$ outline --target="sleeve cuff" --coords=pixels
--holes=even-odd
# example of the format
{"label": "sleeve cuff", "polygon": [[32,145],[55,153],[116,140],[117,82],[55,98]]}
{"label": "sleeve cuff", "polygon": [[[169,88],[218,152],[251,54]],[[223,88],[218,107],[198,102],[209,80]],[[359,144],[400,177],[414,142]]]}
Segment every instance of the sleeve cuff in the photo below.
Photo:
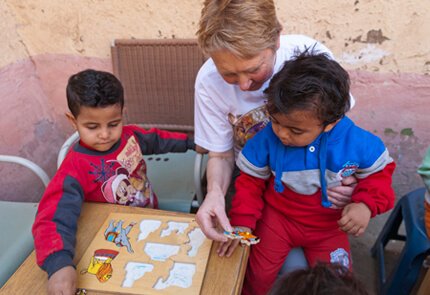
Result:
{"label": "sleeve cuff", "polygon": [[366,194],[364,193],[358,193],[352,197],[352,202],[357,203],[363,203],[370,209],[371,213],[371,218],[375,217],[378,213],[375,202],[370,198],[366,197]]}
{"label": "sleeve cuff", "polygon": [[241,216],[233,216],[230,220],[231,225],[234,226],[242,226],[250,228],[252,230],[254,230],[255,229],[257,220],[252,216],[249,216],[243,215]]}
{"label": "sleeve cuff", "polygon": [[188,138],[187,139],[187,149],[195,150],[196,145],[194,141],[194,139]]}
{"label": "sleeve cuff", "polygon": [[53,274],[60,269],[67,266],[71,266],[75,267],[72,255],[66,251],[60,251],[54,253],[47,257],[43,265],[42,264],[42,269],[46,271],[48,274],[48,278],[50,278],[52,274]]}

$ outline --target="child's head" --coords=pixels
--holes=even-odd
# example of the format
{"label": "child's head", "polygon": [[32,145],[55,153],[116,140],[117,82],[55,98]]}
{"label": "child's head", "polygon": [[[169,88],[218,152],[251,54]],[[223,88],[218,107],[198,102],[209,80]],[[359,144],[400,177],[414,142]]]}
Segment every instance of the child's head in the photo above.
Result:
{"label": "child's head", "polygon": [[73,75],[69,78],[66,90],[67,100],[70,113],[66,114],[72,124],[79,133],[81,141],[91,148],[100,151],[107,151],[118,141],[122,133],[122,113],[124,105],[124,92],[120,81],[111,73],[89,69]]}
{"label": "child's head", "polygon": [[283,67],[272,79],[269,86],[265,91],[268,100],[267,109],[272,119],[272,126],[275,133],[285,145],[294,146],[305,146],[313,142],[320,134],[331,130],[350,108],[350,101],[349,88],[350,82],[348,73],[335,61],[323,53],[316,53],[311,50],[306,50],[285,62]]}
{"label": "child's head", "polygon": [[291,295],[289,294],[300,295],[369,295],[363,284],[346,268],[339,264],[335,264],[317,263],[313,268],[296,270],[277,280],[269,294],[270,295]]}
{"label": "child's head", "polygon": [[243,59],[248,59],[256,56],[266,49],[276,50],[278,46],[279,37],[282,27],[276,16],[276,10],[273,0],[222,0],[218,1],[206,0],[203,7],[198,29],[197,34],[199,44],[202,49],[207,55],[211,55],[215,51],[221,51],[226,50]]}

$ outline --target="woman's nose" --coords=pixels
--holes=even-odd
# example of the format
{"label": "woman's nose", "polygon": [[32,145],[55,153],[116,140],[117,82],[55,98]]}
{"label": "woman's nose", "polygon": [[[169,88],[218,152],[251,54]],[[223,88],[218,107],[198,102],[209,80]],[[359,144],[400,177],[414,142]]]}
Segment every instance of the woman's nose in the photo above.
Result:
{"label": "woman's nose", "polygon": [[240,88],[242,91],[246,91],[250,88],[252,81],[247,75],[241,75],[239,78],[238,84]]}

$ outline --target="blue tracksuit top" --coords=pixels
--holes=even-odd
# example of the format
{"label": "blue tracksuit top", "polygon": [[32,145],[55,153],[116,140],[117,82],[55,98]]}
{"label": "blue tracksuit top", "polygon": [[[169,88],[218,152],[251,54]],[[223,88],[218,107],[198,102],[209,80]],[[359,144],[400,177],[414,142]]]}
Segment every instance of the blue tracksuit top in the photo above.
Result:
{"label": "blue tracksuit top", "polygon": [[322,196],[322,205],[329,208],[331,204],[327,199],[326,188],[340,185],[342,179],[353,174],[357,179],[362,179],[385,168],[385,166],[393,161],[381,139],[369,132],[355,125],[351,119],[344,117],[328,132],[322,132],[310,145],[303,147],[297,147],[285,146],[278,138],[273,131],[271,123],[249,140],[239,155],[236,162],[237,166],[244,172],[258,178],[267,179],[273,174],[275,178],[275,190],[282,193],[284,184],[295,192],[304,195],[311,195],[321,188]]}

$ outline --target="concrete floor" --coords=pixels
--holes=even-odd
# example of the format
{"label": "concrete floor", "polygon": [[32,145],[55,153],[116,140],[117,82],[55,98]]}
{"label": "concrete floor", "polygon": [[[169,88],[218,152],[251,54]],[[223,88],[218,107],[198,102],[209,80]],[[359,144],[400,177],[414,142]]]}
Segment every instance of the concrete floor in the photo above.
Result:
{"label": "concrete floor", "polygon": [[[383,215],[377,216],[371,220],[366,232],[360,237],[356,238],[354,237],[350,237],[351,248],[354,274],[364,283],[371,295],[376,295],[378,290],[378,270],[376,260],[371,255],[370,250],[377,238],[385,222],[389,215],[389,213]],[[401,250],[401,245],[392,247],[394,242],[390,242],[387,246],[387,264],[388,271],[392,266]]]}

